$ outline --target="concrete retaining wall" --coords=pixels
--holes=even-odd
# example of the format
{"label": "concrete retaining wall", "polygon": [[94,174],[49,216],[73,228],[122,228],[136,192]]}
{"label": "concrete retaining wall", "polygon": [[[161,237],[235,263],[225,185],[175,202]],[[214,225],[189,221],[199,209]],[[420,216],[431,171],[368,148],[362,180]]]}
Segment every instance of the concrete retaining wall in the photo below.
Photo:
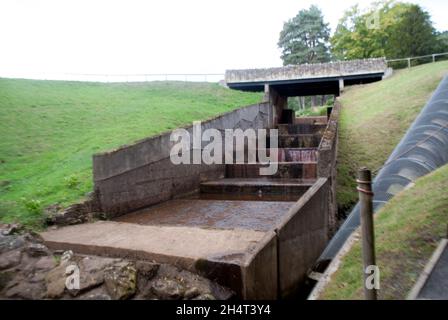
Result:
{"label": "concrete retaining wall", "polygon": [[306,277],[309,268],[311,268],[325,247],[328,241],[328,203],[327,199],[330,186],[328,178],[319,178],[315,184],[295,203],[288,213],[277,226],[276,231],[277,237],[278,271],[279,273],[278,282],[280,298],[284,298],[296,294]]}
{"label": "concrete retaining wall", "polygon": [[339,118],[341,107],[340,101],[336,100],[334,106],[327,123],[327,126],[323,134],[322,139],[318,148],[318,164],[317,173],[318,177],[323,177],[328,178],[330,187],[329,186],[328,206],[329,231],[329,236],[333,235],[337,228],[337,215],[336,192],[336,174],[337,176],[336,164],[338,148],[338,136]]}
{"label": "concrete retaining wall", "polygon": [[[94,188],[101,210],[111,217],[126,213],[140,208],[161,202],[198,189],[201,181],[223,177],[225,165],[207,165],[203,164],[191,165],[173,165],[169,157],[171,148],[176,143],[169,140],[171,131],[163,134],[140,141],[132,145],[122,147],[114,151],[93,155],[93,168]],[[248,106],[222,115],[202,123],[202,130],[213,128],[220,130],[240,128],[244,130],[248,128],[269,128],[273,126],[275,119],[272,105],[268,101]],[[192,135],[192,126],[184,128]]]}

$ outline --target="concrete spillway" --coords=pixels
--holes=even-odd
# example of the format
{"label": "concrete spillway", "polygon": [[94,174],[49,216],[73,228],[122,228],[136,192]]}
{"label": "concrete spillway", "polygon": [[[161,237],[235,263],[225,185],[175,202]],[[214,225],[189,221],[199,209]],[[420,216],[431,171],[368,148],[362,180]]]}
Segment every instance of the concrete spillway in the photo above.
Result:
{"label": "concrete spillway", "polygon": [[[42,233],[47,244],[53,249],[71,249],[79,252],[154,260],[163,263],[171,263],[214,280],[232,289],[240,299],[272,299],[288,297],[297,293],[306,277],[308,271],[327,243],[334,221],[335,166],[337,145],[337,126],[340,105],[336,104],[329,117],[296,118],[291,110],[285,109],[286,99],[267,86],[264,102],[236,110],[202,123],[201,129],[215,128],[221,133],[228,129],[255,129],[278,128],[278,145],[277,172],[269,176],[261,176],[259,163],[174,165],[170,159],[170,151],[173,146],[169,133],[145,139],[134,144],[94,156],[95,207],[106,214],[109,220],[60,228]],[[262,147],[270,150],[269,138]],[[186,132],[193,133],[192,127],[187,127]]]}

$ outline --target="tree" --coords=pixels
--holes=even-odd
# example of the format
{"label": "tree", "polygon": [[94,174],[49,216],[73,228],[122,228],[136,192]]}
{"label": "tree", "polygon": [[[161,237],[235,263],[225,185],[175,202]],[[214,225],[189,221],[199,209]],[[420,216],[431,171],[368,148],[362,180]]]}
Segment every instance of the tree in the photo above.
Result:
{"label": "tree", "polygon": [[[331,39],[332,53],[337,59],[354,59],[380,57],[395,58],[406,57],[430,53],[435,50],[435,47],[438,42],[436,38],[437,35],[432,25],[429,14],[422,9],[417,5],[392,1],[389,0],[375,3],[371,8],[362,13],[357,6],[353,7],[346,11],[344,15],[339,22],[336,31]],[[370,26],[369,23],[372,17],[378,20],[376,25]]]}
{"label": "tree", "polygon": [[328,43],[330,35],[330,30],[328,24],[324,20],[321,10],[317,6],[313,5],[308,9],[301,10],[296,16],[285,23],[278,42],[278,46],[282,49],[282,59],[284,65],[293,64],[298,64],[322,62],[326,62],[330,60]]}
{"label": "tree", "polygon": [[435,51],[438,53],[441,53],[448,52],[448,31],[443,31],[445,32],[437,33],[437,46]]}
{"label": "tree", "polygon": [[431,22],[430,15],[419,6],[417,5],[410,5],[405,11],[401,13],[396,23],[389,28],[389,40],[386,49],[386,55],[391,58],[409,57],[429,54],[433,53],[437,46],[437,37],[436,32]]}

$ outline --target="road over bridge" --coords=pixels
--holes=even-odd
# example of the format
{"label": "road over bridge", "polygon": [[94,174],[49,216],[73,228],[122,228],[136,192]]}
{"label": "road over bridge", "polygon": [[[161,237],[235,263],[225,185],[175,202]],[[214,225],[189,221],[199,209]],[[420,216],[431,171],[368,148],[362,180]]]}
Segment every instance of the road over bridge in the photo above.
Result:
{"label": "road over bridge", "polygon": [[368,83],[381,80],[385,75],[388,68],[385,58],[370,59],[332,62],[328,63],[311,64],[293,65],[275,68],[232,70],[227,70],[225,76],[225,80],[228,87],[235,89],[246,91],[264,91],[267,84],[282,96],[305,96],[329,94],[339,95],[345,85]]}

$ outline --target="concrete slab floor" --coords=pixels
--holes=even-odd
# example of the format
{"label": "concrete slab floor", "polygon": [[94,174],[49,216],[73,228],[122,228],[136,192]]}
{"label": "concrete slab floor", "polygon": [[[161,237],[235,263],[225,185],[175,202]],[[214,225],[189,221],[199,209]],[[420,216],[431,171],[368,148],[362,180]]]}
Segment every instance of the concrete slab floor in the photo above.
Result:
{"label": "concrete slab floor", "polygon": [[97,222],[71,226],[40,233],[46,244],[52,249],[74,250],[79,253],[113,256],[130,257],[148,260],[153,260],[180,265],[189,269],[199,259],[204,258],[235,259],[236,256],[241,264],[252,254],[251,248],[262,239],[265,233],[257,231],[240,229],[228,230],[205,229],[192,227],[156,226],[145,226],[134,224],[109,221],[97,221]]}
{"label": "concrete slab floor", "polygon": [[134,223],[144,225],[165,225],[180,226],[201,227],[221,229],[232,229],[237,228],[261,231],[267,231],[273,228],[273,227],[280,217],[287,214],[289,209],[296,202],[290,201],[242,201],[220,200],[182,199],[172,200],[144,209],[118,217],[114,221],[121,222]]}

